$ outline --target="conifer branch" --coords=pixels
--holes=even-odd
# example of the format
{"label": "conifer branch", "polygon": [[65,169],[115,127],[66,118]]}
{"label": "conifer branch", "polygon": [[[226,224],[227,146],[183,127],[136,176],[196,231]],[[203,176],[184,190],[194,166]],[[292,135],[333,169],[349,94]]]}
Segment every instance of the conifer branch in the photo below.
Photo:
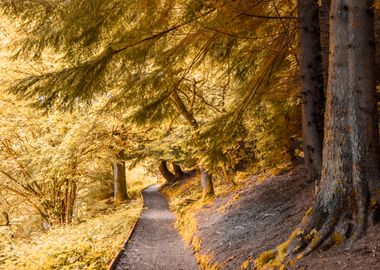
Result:
{"label": "conifer branch", "polygon": [[115,53],[115,54],[123,51],[129,48],[136,46],[145,42],[148,41],[165,36],[167,34],[187,25],[199,19],[207,16],[217,10],[218,9],[213,9],[197,17],[184,22],[173,26],[165,30],[142,39],[130,44],[123,45],[119,48],[115,47],[113,53]]}
{"label": "conifer branch", "polygon": [[246,13],[242,13],[240,14],[249,17],[257,18],[261,19],[278,20],[296,20],[299,18],[295,16],[267,16],[254,14]]}

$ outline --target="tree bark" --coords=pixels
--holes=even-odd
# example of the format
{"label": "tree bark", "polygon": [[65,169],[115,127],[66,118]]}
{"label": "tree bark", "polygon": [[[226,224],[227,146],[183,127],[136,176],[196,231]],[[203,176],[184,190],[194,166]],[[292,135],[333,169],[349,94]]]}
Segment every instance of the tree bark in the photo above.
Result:
{"label": "tree bark", "polygon": [[322,63],[323,81],[324,91],[326,91],[327,87],[328,76],[329,50],[329,14],[330,10],[331,0],[322,0],[321,3],[319,15],[320,21],[320,32]]}
{"label": "tree bark", "polygon": [[203,190],[202,196],[203,200],[205,200],[214,196],[214,191],[212,181],[212,176],[205,168],[201,167],[200,170],[201,174],[201,178],[202,192]]}
{"label": "tree bark", "polygon": [[379,9],[377,9],[375,19],[375,28],[376,46],[376,79],[377,77],[376,83],[377,85],[380,84],[380,14]]}
{"label": "tree bark", "polygon": [[302,231],[296,239],[298,243],[293,251],[295,253],[302,251],[302,255],[306,255],[321,244],[328,242],[329,236],[334,233],[344,240],[350,237],[353,241],[361,237],[366,231],[370,214],[378,214],[379,205],[379,140],[376,105],[375,68],[375,49],[373,0],[332,0],[330,19],[330,46],[332,54],[330,58],[326,108],[325,133],[321,182],[321,187],[310,210],[305,216],[301,227]]}
{"label": "tree bark", "polygon": [[74,218],[74,208],[76,197],[77,188],[76,186],[76,182],[72,180],[68,180],[67,185],[68,185],[66,194],[65,213],[65,224],[70,224],[73,222]]}
{"label": "tree bark", "polygon": [[113,166],[114,168],[114,193],[115,203],[119,203],[124,201],[128,199],[127,185],[126,182],[125,163],[123,159],[124,151],[120,151],[116,156],[116,159]]}
{"label": "tree bark", "polygon": [[178,111],[185,119],[191,126],[194,130],[198,129],[199,126],[194,116],[186,107],[179,95],[177,91],[173,91],[172,95],[171,97],[174,103],[174,104]]}
{"label": "tree bark", "polygon": [[3,221],[1,225],[0,223],[0,226],[10,226],[10,221],[8,213],[5,211],[4,211],[1,213],[3,217]]}
{"label": "tree bark", "polygon": [[168,183],[172,183],[176,181],[176,176],[168,169],[166,160],[161,160],[160,163],[159,169],[161,174],[166,180]]}
{"label": "tree bark", "polygon": [[184,178],[185,174],[181,168],[178,164],[172,163],[174,164],[172,164],[176,180],[179,180]]}
{"label": "tree bark", "polygon": [[[183,116],[188,123],[192,128],[193,130],[197,130],[199,127],[198,123],[195,118],[193,114],[188,110],[180,97],[177,91],[173,91],[171,97],[175,107],[178,110],[179,114]],[[206,170],[202,165],[199,169],[205,173],[201,177],[201,183],[203,191],[204,198],[206,193],[208,198],[209,197],[214,196],[213,182],[211,174],[208,172]]]}
{"label": "tree bark", "polygon": [[301,81],[301,95],[303,100],[302,107],[302,122],[303,148],[306,167],[308,171],[308,181],[314,181],[319,180],[321,171],[322,161],[323,122],[324,104],[323,72],[322,67],[321,45],[320,38],[320,26],[318,0],[298,0],[298,19],[300,38],[300,59]]}

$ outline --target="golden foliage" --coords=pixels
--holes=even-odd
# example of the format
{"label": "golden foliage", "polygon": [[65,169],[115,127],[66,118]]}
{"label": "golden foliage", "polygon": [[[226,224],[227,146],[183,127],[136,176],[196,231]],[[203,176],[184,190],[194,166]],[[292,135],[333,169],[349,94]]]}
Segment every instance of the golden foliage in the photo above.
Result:
{"label": "golden foliage", "polygon": [[111,213],[99,216],[78,224],[54,229],[48,232],[35,235],[31,239],[19,242],[7,247],[2,253],[0,257],[0,269],[38,270],[51,269],[105,269],[109,263],[121,246],[140,213],[142,202],[140,198],[130,202],[130,204],[121,206],[117,209],[111,211]]}

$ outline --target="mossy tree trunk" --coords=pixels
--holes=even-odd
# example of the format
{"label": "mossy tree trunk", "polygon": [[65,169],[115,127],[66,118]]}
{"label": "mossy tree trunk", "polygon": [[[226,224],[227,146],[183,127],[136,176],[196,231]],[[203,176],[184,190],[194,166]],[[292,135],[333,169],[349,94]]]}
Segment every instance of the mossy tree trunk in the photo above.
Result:
{"label": "mossy tree trunk", "polygon": [[306,167],[308,171],[308,177],[309,181],[319,181],[322,163],[323,122],[324,104],[324,97],[323,76],[320,33],[320,26],[318,0],[298,0],[298,19],[300,38],[300,63],[301,77],[302,115],[302,123],[303,149]]}
{"label": "mossy tree trunk", "polygon": [[320,189],[312,205],[302,223],[301,232],[294,240],[292,246],[292,252],[305,255],[323,243],[326,244],[330,241],[337,238],[343,241],[350,237],[353,241],[361,237],[365,233],[369,223],[378,219],[380,202],[379,197],[379,139],[377,117],[375,77],[375,49],[373,0],[332,0],[330,19],[330,46],[331,54],[329,64],[329,73],[326,108],[325,131],[321,185]]}
{"label": "mossy tree trunk", "polygon": [[114,194],[115,202],[116,204],[124,201],[128,199],[127,185],[126,181],[125,162],[123,159],[124,153],[124,151],[120,151],[116,156],[116,158],[113,165],[114,171]]}

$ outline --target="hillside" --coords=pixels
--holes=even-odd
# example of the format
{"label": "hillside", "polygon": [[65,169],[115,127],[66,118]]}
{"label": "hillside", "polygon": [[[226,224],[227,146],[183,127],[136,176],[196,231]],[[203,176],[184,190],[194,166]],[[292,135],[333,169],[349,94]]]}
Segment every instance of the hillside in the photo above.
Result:
{"label": "hillside", "polygon": [[[296,165],[273,176],[263,175],[254,175],[242,181],[236,190],[227,195],[221,190],[214,201],[201,205],[192,194],[193,186],[196,179],[191,179],[177,187],[165,189],[170,196],[172,208],[176,211],[178,219],[177,224],[185,239],[191,241],[197,252],[197,257],[202,269],[251,269],[254,264],[250,259],[259,257],[263,253],[274,249],[286,240],[302,219],[303,215],[313,201],[314,185],[306,182],[305,168],[301,165]],[[298,261],[295,266],[296,269],[327,269],[378,269],[380,258],[380,226],[376,226],[359,242],[354,245],[338,245],[326,250],[326,246]],[[261,269],[274,258],[269,252],[261,256],[261,261],[256,261],[256,266]],[[187,223],[193,224],[191,232],[183,225]],[[243,263],[247,268],[242,267]]]}

